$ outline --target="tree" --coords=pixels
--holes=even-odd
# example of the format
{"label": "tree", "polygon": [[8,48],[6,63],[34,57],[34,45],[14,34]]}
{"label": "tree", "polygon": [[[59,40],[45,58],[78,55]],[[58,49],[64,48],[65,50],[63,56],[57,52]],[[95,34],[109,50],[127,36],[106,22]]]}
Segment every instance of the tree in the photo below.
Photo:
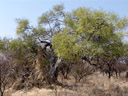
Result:
{"label": "tree", "polygon": [[110,79],[111,75],[111,68],[113,63],[111,63],[112,61],[124,56],[125,56],[126,49],[125,51],[125,45],[122,41],[123,36],[123,27],[124,29],[127,25],[128,24],[127,19],[126,17],[122,18],[119,18],[116,14],[112,13],[108,13],[101,11],[88,9],[83,7],[79,8],[70,13],[67,13],[64,19],[64,21],[65,27],[64,27],[62,32],[55,35],[54,35],[52,40],[53,40],[52,44],[54,49],[54,52],[59,56],[66,59],[72,60],[76,58],[82,58],[86,61],[92,65],[99,66],[98,64],[102,64],[100,66],[106,65],[107,64],[109,71],[108,70],[109,76]]}

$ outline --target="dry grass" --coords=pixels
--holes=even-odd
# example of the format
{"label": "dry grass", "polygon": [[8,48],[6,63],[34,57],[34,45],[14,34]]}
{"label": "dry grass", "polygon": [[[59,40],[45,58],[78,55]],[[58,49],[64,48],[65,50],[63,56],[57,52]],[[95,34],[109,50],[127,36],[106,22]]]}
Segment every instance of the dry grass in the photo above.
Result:
{"label": "dry grass", "polygon": [[31,90],[26,92],[25,90],[23,91],[24,90],[14,92],[10,95],[4,95],[7,96],[128,96],[128,83],[123,77],[121,78],[116,78],[112,77],[109,81],[108,78],[108,77],[97,72],[97,73],[94,74],[89,76],[89,77],[83,80],[75,86],[75,80],[72,79],[74,78],[71,78],[68,80],[63,79],[62,81],[61,79],[59,80],[64,82],[62,83],[69,85],[69,86],[63,88],[59,86],[55,86],[53,85],[54,88],[53,89],[49,88],[45,88],[37,89],[39,88],[34,88]]}

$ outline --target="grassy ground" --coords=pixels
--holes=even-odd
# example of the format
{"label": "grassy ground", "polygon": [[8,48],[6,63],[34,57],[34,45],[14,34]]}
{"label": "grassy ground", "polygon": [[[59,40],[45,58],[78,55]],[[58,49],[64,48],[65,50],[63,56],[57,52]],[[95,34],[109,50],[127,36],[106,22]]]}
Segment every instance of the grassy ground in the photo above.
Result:
{"label": "grassy ground", "polygon": [[10,91],[6,92],[5,96],[128,96],[128,82],[123,75],[125,74],[123,74],[121,78],[119,78],[113,77],[109,80],[107,76],[99,73],[100,72],[96,72],[95,74],[88,76],[89,77],[83,80],[82,79],[80,83],[75,84],[75,82],[73,78],[71,78],[68,80],[64,80],[60,79],[61,82],[64,82],[62,83],[70,86],[66,86],[63,88],[59,86],[55,86],[53,85],[52,87],[48,88],[43,88],[39,89],[37,88],[33,88],[33,89],[28,91],[22,90],[14,92]]}

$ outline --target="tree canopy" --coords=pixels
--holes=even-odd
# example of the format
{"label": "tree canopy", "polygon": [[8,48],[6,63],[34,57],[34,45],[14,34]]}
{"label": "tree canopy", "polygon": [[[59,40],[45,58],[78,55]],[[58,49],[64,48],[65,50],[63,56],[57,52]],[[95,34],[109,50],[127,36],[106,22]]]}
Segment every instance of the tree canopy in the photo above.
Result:
{"label": "tree canopy", "polygon": [[92,10],[87,8],[81,7],[71,12],[66,14],[64,20],[64,25],[62,32],[59,33],[53,36],[53,41],[52,43],[54,48],[54,52],[59,56],[66,59],[70,59],[77,56],[83,57],[84,56],[91,57],[95,56],[99,56],[102,58],[108,58],[106,57],[112,58],[116,56],[123,56],[126,50],[124,49],[124,45],[126,45],[122,42],[123,34],[123,28],[125,28],[126,27],[128,23],[126,17],[122,18],[119,18],[116,14],[112,13],[107,13],[102,11],[96,10]]}

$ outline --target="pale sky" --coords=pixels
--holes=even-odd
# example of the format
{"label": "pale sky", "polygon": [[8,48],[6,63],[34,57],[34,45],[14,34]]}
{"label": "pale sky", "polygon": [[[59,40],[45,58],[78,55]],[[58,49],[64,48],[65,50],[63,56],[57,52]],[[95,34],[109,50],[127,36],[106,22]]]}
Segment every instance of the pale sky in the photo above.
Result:
{"label": "pale sky", "polygon": [[51,10],[53,6],[59,4],[63,4],[65,8],[65,11],[70,11],[77,8],[81,7],[85,7],[95,9],[101,9],[107,12],[112,12],[117,13],[120,17],[124,17],[124,16],[128,17],[128,0],[0,0],[0,37],[5,37],[3,36],[10,37],[16,37],[16,27],[17,25],[15,21],[16,18],[26,18],[30,20],[31,25],[36,25],[38,18],[39,17],[43,14],[41,13],[48,11],[50,8]]}

